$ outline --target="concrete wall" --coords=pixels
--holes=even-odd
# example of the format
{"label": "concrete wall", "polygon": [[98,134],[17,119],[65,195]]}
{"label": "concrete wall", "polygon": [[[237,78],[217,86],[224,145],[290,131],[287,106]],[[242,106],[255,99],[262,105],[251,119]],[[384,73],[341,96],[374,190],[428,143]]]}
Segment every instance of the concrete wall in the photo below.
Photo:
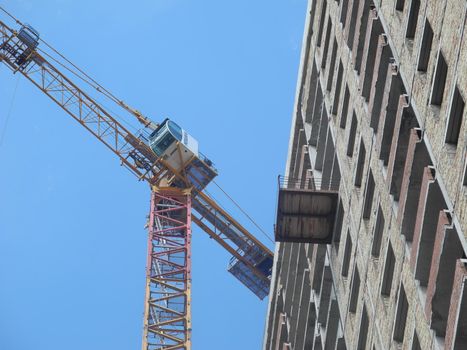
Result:
{"label": "concrete wall", "polygon": [[[321,246],[293,243],[278,244],[264,344],[264,350],[293,349],[463,349],[467,343],[467,274],[466,270],[467,198],[466,164],[467,144],[467,107],[462,110],[455,101],[460,95],[465,104],[467,97],[467,49],[466,31],[467,3],[463,0],[309,0],[286,172],[288,176],[302,177],[298,169],[324,179],[338,173],[340,202],[344,211],[333,245]],[[456,116],[461,120],[459,135],[454,143],[448,136]],[[304,169],[300,155],[304,146],[308,148],[308,169]],[[370,170],[372,179],[369,193],[367,187]],[[448,70],[441,69],[441,54]],[[378,211],[383,218],[376,227]]]}

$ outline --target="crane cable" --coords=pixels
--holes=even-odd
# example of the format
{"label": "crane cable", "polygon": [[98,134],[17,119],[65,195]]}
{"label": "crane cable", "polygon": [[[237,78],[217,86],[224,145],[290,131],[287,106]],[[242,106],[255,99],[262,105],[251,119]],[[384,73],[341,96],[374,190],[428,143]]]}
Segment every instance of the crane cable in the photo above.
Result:
{"label": "crane cable", "polygon": [[221,188],[219,184],[214,180],[211,182],[214,183],[217,188],[238,208],[253,224],[253,225],[257,227],[261,232],[270,242],[275,243],[273,239],[271,239],[270,235],[265,232],[262,227],[257,224],[255,220],[234,200],[225,190]]}
{"label": "crane cable", "polygon": [[[68,59],[62,54],[43,39],[39,38],[42,43],[56,54],[67,63],[79,72],[83,76],[79,76],[79,74],[73,71],[68,67],[65,68],[77,76],[89,85],[91,86],[99,92],[134,116],[135,116],[138,121],[142,123],[141,118],[148,120],[140,112],[126,104],[124,101],[118,98],[111,92],[99,83],[80,68]],[[43,49],[39,51],[44,52]],[[50,54],[47,55],[52,58]],[[59,63],[63,66],[66,65]],[[57,62],[59,61],[53,58]]]}
{"label": "crane cable", "polygon": [[8,16],[14,20],[17,24],[22,25],[22,23],[6,10],[1,6],[0,5],[0,10],[1,10]]}
{"label": "crane cable", "polygon": [[[61,58],[83,75],[81,76],[70,68],[53,57],[42,49],[40,51],[56,62],[89,85],[95,88],[99,92],[132,114],[136,116],[137,114],[136,110],[135,110],[124,103],[123,100],[118,99],[117,97],[82,70],[44,40],[40,38],[40,41]],[[213,182],[224,194],[260,231],[268,240],[274,243],[269,234],[268,235],[245,210],[214,181]],[[23,25],[22,23],[1,6],[0,9],[18,24]],[[0,148],[3,141],[3,136],[6,129],[6,124],[0,140]],[[14,98],[10,107],[10,115],[14,99]],[[8,122],[9,116],[8,114],[6,122]],[[17,85],[14,91],[16,95],[16,91]]]}
{"label": "crane cable", "polygon": [[[76,72],[47,53],[43,50],[39,49],[38,50],[43,53],[56,62],[79,78],[118,105],[134,116],[140,121],[141,114],[135,109],[127,105],[124,101],[119,99],[112,93],[100,84],[80,68],[68,59],[62,54],[43,39],[39,38],[42,43],[79,72],[81,76]],[[0,5],[0,9],[8,16],[14,20],[19,26],[24,24],[1,6]]]}
{"label": "crane cable", "polygon": [[19,74],[14,88],[12,97],[8,111],[6,116],[5,121],[0,134],[0,149],[3,145],[3,144],[5,137],[6,132],[8,125],[12,112],[13,109],[17,91],[20,79],[20,78]]}
{"label": "crane cable", "polygon": [[[81,80],[85,83],[94,88],[98,91],[102,92],[99,90],[87,80],[76,72],[45,51],[40,49],[36,49],[39,51],[57,64]],[[127,125],[132,131],[136,133],[142,130],[124,118],[114,111],[108,106],[94,97],[93,98],[96,102],[107,110],[113,114],[111,115],[117,116],[119,121]],[[108,96],[104,94],[105,97],[109,97]]]}

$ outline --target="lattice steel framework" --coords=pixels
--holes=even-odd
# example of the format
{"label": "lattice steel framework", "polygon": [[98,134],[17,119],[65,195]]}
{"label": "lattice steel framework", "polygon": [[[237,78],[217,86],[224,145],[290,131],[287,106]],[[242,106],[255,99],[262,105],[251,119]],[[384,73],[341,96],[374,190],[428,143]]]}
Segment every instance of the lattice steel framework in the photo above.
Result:
{"label": "lattice steel framework", "polygon": [[160,350],[191,349],[191,308],[190,303],[191,281],[191,265],[190,261],[191,247],[191,196],[189,192],[172,188],[168,188],[152,193],[148,229],[148,251],[145,304],[143,344],[143,350]]}
{"label": "lattice steel framework", "polygon": [[[143,350],[153,350],[190,349],[191,322],[190,317],[190,268],[191,220],[234,256],[228,269],[231,273],[261,299],[268,295],[273,257],[272,252],[259,241],[211,198],[202,191],[204,187],[191,182],[184,173],[174,169],[152,151],[144,137],[140,135],[136,136],[94,99],[73,82],[36,50],[36,46],[31,46],[31,42],[20,37],[20,33],[10,28],[0,20],[0,62],[5,64],[14,73],[20,73],[117,155],[124,166],[137,176],[139,180],[147,181],[153,190],[149,226],[149,245]],[[147,126],[147,122],[141,115],[133,113],[122,101],[114,101],[132,113]],[[192,195],[185,192],[184,188],[192,188]],[[161,183],[171,188],[161,188]],[[191,214],[192,204],[195,214]]]}
{"label": "lattice steel framework", "polygon": [[19,72],[37,87],[104,144],[120,158],[122,164],[135,174],[139,179],[154,183],[164,176],[169,176],[167,164],[163,164],[146,143],[134,135],[96,101],[80,88],[35,50],[30,50],[27,45],[18,38],[18,33],[0,21],[0,62],[5,63],[14,73]]}

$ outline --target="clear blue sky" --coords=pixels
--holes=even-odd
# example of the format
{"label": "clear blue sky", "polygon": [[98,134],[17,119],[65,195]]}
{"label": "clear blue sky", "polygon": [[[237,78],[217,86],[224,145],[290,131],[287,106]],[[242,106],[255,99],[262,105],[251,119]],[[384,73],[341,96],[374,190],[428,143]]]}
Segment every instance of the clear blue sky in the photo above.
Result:
{"label": "clear blue sky", "polygon": [[[217,180],[267,231],[272,233],[277,187],[277,175],[284,171],[307,0],[239,0],[235,1],[145,0],[138,1],[6,0],[0,3],[21,20],[34,26],[44,38],[115,94],[157,121],[168,115],[198,139],[201,150],[215,162],[220,174]],[[32,85],[0,65],[0,133],[5,130],[3,142],[0,146],[0,350],[119,350],[138,349],[141,344],[146,244],[145,220],[149,202],[149,188],[122,167],[111,153]],[[193,228],[193,345],[195,350],[260,349],[268,301],[260,301],[226,271],[229,256],[199,228]],[[5,121],[14,95],[10,119]],[[252,228],[253,233],[263,239],[258,230]],[[228,207],[226,198],[218,197]]]}

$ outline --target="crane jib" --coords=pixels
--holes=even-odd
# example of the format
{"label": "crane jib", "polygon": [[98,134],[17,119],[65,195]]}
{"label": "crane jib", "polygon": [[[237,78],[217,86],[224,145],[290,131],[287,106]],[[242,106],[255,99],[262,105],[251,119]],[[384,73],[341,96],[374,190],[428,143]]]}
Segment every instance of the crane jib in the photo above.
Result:
{"label": "crane jib", "polygon": [[[0,21],[0,59],[14,71],[19,71],[78,121],[121,158],[123,164],[139,178],[154,184],[163,176],[176,176],[177,174],[154,153],[145,141],[135,136],[124,127],[95,101],[85,93],[52,65],[36,51],[39,41],[39,34],[29,26],[23,26],[17,33]],[[232,243],[241,253],[245,260],[255,265],[272,260],[270,251],[259,243],[255,238],[245,230],[240,230],[231,222],[230,218],[198,196],[195,190],[193,206],[203,220],[209,222],[216,232]],[[182,179],[186,184],[196,180],[196,176],[192,178]],[[201,191],[207,183],[193,186]],[[264,272],[268,277],[269,273],[266,268]]]}
{"label": "crane jib", "polygon": [[[272,271],[273,253],[266,247],[216,203],[202,191],[217,174],[210,160],[200,155],[191,161],[181,169],[176,169],[161,155],[157,155],[148,144],[148,140],[143,137],[137,137],[125,127],[93,98],[61,72],[37,51],[39,43],[39,33],[29,26],[24,24],[18,32],[11,29],[0,20],[0,62],[4,63],[14,73],[18,72],[23,75],[120,158],[122,164],[140,179],[148,182],[153,188],[157,188],[163,180],[174,188],[190,188],[192,192],[190,206],[199,216],[192,215],[192,220],[203,230],[233,255],[227,270],[261,299],[268,295]],[[158,289],[161,285],[163,295],[166,273],[159,271],[160,279],[154,282]],[[191,341],[185,337],[181,340],[188,345]],[[160,229],[161,240],[163,241],[164,229]],[[159,315],[153,319],[160,321]],[[183,138],[182,143],[189,144]]]}

